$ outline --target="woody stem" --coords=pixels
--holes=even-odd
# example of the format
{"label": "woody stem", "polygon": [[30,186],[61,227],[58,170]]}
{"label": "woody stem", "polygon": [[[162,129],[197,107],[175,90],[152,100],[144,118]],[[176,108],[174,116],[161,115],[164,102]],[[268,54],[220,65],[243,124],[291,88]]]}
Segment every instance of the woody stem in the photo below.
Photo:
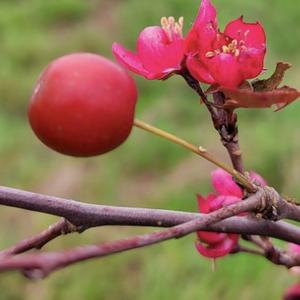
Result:
{"label": "woody stem", "polygon": [[215,128],[219,133],[222,143],[226,149],[231,159],[232,164],[235,170],[243,174],[244,170],[242,158],[240,149],[239,144],[238,136],[237,119],[236,115],[233,111],[222,108],[224,104],[225,99],[223,93],[219,92],[213,93],[213,103],[209,102],[206,95],[203,91],[198,81],[191,75],[187,69],[183,69],[180,74],[184,78],[186,82],[200,97],[203,102],[207,108],[210,114]]}

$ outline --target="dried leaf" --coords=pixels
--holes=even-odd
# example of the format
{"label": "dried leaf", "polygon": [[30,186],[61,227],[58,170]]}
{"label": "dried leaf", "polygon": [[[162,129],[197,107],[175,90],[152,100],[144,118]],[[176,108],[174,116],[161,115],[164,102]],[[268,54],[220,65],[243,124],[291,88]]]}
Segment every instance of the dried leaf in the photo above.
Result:
{"label": "dried leaf", "polygon": [[277,108],[277,110],[281,109],[294,101],[300,96],[300,92],[297,90],[286,86],[270,91],[254,91],[247,89],[232,90],[228,89],[222,89],[222,91],[225,95],[227,99],[223,107],[233,109],[241,107],[246,108],[265,108],[270,107],[274,104]]}
{"label": "dried leaf", "polygon": [[237,89],[233,89],[219,88],[219,90],[223,92],[226,97],[224,108],[227,109],[235,109],[240,107],[247,108],[265,108],[270,107],[274,105],[276,106],[276,111],[280,110],[294,101],[300,96],[300,91],[290,87],[286,86],[279,88],[278,87],[281,83],[284,77],[285,73],[291,66],[290,64],[282,62],[278,62],[276,68],[276,69],[272,76],[268,79],[255,81],[250,84],[246,82]]}
{"label": "dried leaf", "polygon": [[291,66],[291,65],[287,63],[282,62],[278,62],[275,70],[273,74],[270,78],[263,80],[259,80],[252,82],[252,86],[254,91],[262,92],[263,91],[271,91],[275,89],[280,85],[284,78],[285,72],[292,67]]}

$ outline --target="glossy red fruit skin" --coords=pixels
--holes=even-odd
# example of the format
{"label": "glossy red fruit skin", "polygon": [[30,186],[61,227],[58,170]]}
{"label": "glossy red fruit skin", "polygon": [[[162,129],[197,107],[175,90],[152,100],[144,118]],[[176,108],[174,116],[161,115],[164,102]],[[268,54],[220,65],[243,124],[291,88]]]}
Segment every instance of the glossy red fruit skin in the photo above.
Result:
{"label": "glossy red fruit skin", "polygon": [[41,74],[31,98],[28,110],[28,116],[31,127],[40,140],[49,147],[63,154],[80,157],[85,157],[103,154],[115,148],[125,141],[131,131],[133,124],[137,93],[135,82],[125,70],[116,64],[101,56],[88,53],[76,53],[61,57],[53,61]]}

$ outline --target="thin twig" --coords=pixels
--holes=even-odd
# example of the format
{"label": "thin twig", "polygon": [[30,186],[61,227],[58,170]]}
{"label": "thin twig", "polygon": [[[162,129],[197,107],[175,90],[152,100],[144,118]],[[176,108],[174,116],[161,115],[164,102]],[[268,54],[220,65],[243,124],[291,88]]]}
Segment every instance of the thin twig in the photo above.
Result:
{"label": "thin twig", "polygon": [[243,186],[248,190],[248,192],[254,193],[257,189],[244,175],[240,173],[236,170],[220,161],[207,152],[207,150],[199,146],[196,146],[172,134],[155,127],[144,122],[139,120],[135,119],[134,124],[137,127],[168,140],[189,150],[209,161],[215,165],[221,168],[230,174]]}
{"label": "thin twig", "polygon": [[71,233],[76,231],[76,227],[66,220],[62,219],[59,221],[40,233],[30,238],[23,240],[19,242],[13,246],[0,252],[0,257],[15,255],[34,249],[41,249],[43,246],[61,235]]}

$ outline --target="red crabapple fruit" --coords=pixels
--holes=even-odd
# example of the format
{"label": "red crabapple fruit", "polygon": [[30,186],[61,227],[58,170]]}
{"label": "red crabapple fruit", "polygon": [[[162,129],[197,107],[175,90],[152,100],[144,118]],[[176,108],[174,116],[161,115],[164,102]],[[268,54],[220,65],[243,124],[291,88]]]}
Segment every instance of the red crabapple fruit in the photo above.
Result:
{"label": "red crabapple fruit", "polygon": [[42,73],[35,88],[29,105],[28,116],[31,127],[39,139],[47,146],[61,153],[68,155],[82,157],[94,156],[108,152],[122,144],[130,134],[133,125],[135,108],[137,97],[137,89],[134,81],[123,68],[101,56],[87,53],[77,53],[61,57],[53,61]]}

